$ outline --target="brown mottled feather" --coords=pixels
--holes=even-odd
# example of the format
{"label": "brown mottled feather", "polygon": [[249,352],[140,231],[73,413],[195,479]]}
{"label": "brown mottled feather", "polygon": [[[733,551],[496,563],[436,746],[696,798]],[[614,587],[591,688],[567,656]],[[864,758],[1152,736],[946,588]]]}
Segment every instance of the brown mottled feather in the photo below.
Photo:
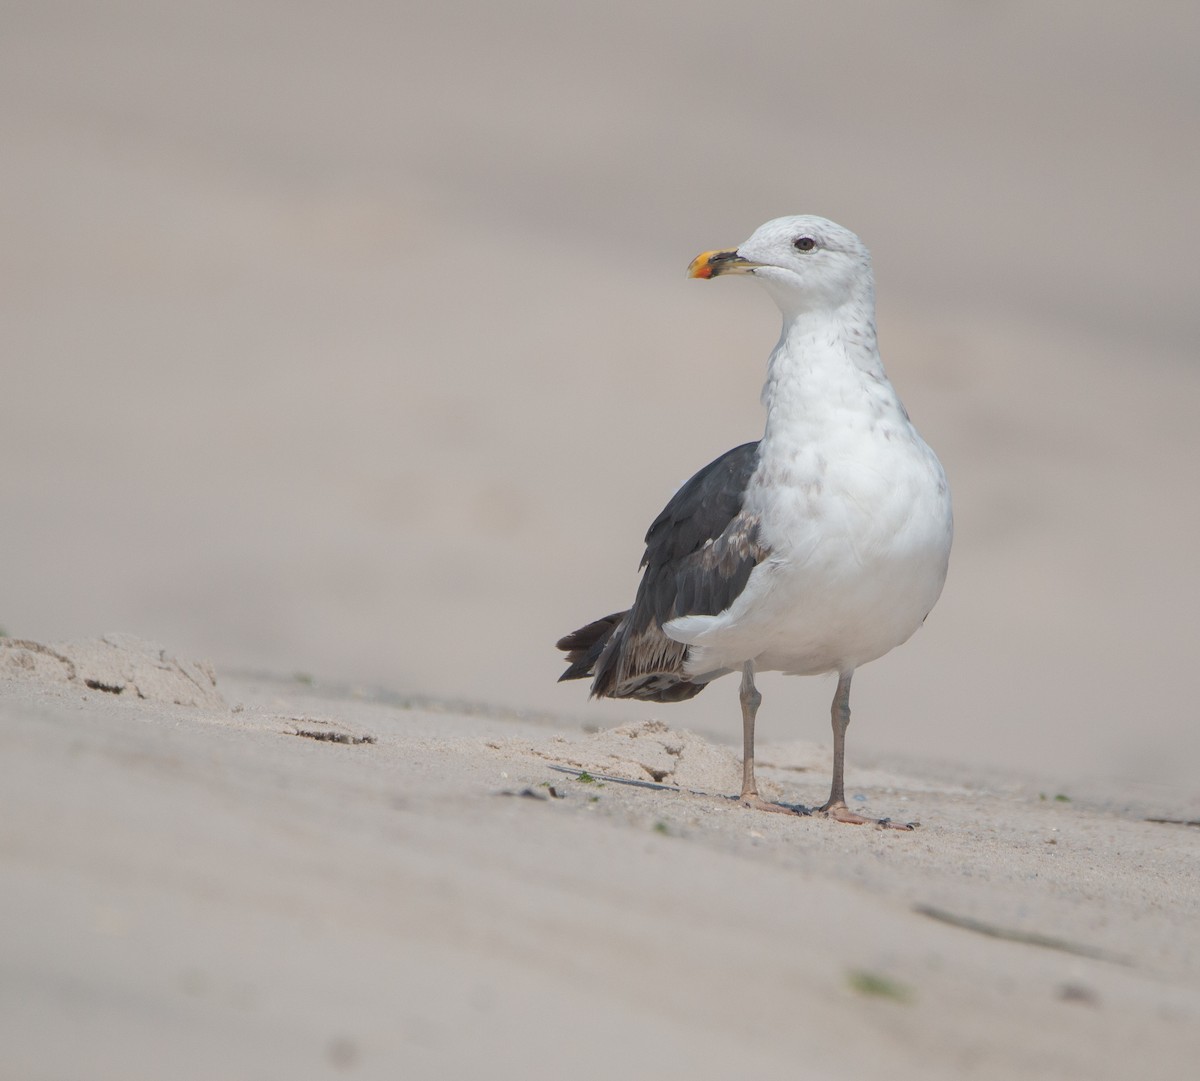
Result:
{"label": "brown mottled feather", "polygon": [[685,700],[699,693],[706,684],[693,682],[683,673],[688,649],[662,632],[663,624],[679,616],[695,614],[715,615],[728,608],[743,589],[754,567],[769,554],[758,542],[758,520],[743,510],[744,493],[756,465],[758,442],[735,447],[697,473],[673,497],[649,529],[642,563],[643,575],[632,609],[602,618],[559,640],[558,648],[567,652],[568,668],[560,680],[593,677],[592,696],[632,698],[665,702]]}

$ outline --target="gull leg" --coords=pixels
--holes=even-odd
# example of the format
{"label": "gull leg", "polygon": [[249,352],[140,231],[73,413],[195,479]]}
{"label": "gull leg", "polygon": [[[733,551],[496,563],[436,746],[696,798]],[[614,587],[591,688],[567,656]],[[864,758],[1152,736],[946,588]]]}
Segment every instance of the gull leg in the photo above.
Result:
{"label": "gull leg", "polygon": [[754,681],[754,661],[748,661],[744,664],[739,699],[741,704],[743,723],[743,782],[740,800],[741,805],[749,808],[780,813],[795,813],[788,808],[765,800],[759,796],[755,779],[754,754],[754,727],[757,710],[761,702],[761,694],[757,691]]}
{"label": "gull leg", "polygon": [[852,812],[846,805],[844,795],[844,769],[845,735],[851,716],[849,697],[853,669],[850,673],[840,675],[831,710],[831,716],[834,744],[832,781],[829,799],[817,812],[839,822],[851,824],[874,824],[887,828],[909,830],[914,827],[910,824],[893,823],[888,819],[876,820]]}

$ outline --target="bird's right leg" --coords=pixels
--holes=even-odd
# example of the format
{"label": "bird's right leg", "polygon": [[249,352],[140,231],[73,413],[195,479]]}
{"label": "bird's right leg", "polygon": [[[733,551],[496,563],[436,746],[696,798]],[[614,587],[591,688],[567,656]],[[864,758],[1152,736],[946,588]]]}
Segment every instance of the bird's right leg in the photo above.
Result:
{"label": "bird's right leg", "polygon": [[797,813],[788,808],[762,799],[758,792],[755,777],[754,748],[754,730],[756,714],[761,701],[761,694],[757,691],[754,681],[754,661],[747,661],[744,665],[739,697],[743,721],[743,781],[740,802],[742,806],[765,811],[783,813]]}

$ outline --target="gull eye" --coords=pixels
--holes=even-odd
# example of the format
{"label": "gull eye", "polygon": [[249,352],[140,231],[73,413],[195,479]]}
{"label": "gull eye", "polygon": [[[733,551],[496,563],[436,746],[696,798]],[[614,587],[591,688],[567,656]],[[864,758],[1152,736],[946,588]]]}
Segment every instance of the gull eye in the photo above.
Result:
{"label": "gull eye", "polygon": [[816,246],[816,241],[811,236],[802,236],[793,241],[793,247],[797,250],[803,252],[808,252],[813,250]]}

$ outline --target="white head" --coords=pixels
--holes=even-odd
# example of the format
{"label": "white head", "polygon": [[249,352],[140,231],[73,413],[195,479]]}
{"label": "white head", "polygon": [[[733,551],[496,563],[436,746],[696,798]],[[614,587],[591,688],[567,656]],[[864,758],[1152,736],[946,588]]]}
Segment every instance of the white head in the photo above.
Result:
{"label": "white head", "polygon": [[827,219],[809,214],[777,218],[762,225],[738,249],[704,252],[689,265],[688,277],[709,278],[732,273],[753,275],[766,287],[786,317],[813,310],[834,310],[852,302],[873,308],[873,280],[869,251],[854,233]]}

